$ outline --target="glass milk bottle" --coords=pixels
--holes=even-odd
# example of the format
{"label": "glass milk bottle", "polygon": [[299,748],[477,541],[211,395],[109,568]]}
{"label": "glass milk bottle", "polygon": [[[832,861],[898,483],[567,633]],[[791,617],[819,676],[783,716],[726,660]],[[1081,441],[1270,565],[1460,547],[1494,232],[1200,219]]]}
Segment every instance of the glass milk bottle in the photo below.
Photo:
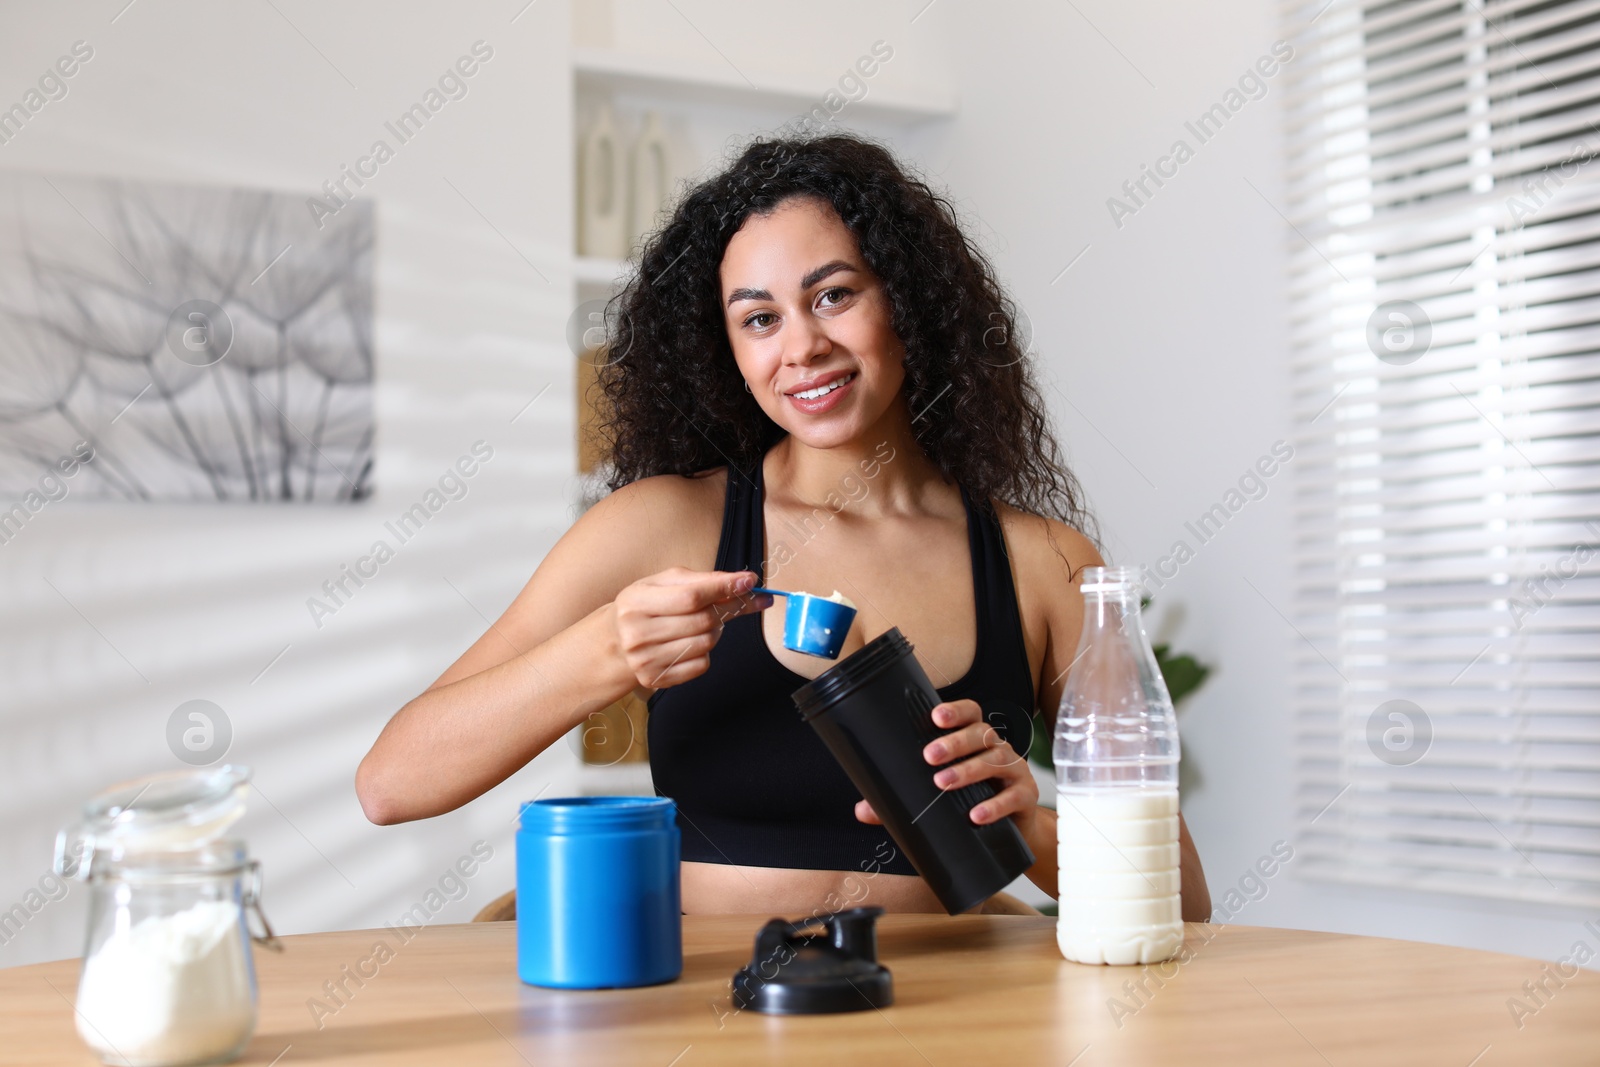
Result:
{"label": "glass milk bottle", "polygon": [[1178,814],[1179,743],[1173,705],[1141,621],[1138,568],[1092,567],[1085,570],[1081,588],[1086,603],[1083,630],[1058,713],[1053,753],[1058,785],[1059,946],[1065,958],[1086,964],[1148,964],[1172,958],[1182,945],[1184,930],[1181,919]]}

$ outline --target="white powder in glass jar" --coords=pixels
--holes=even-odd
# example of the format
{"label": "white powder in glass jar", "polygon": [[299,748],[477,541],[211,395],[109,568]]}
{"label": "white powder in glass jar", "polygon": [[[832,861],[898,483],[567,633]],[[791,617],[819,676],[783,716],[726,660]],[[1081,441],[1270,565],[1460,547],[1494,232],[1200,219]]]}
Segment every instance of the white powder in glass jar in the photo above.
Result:
{"label": "white powder in glass jar", "polygon": [[76,1019],[79,1036],[108,1063],[144,1067],[209,1062],[236,1051],[254,1030],[256,1012],[250,971],[244,948],[240,909],[236,901],[202,901],[174,914],[152,916],[116,931],[85,961],[78,994]]}

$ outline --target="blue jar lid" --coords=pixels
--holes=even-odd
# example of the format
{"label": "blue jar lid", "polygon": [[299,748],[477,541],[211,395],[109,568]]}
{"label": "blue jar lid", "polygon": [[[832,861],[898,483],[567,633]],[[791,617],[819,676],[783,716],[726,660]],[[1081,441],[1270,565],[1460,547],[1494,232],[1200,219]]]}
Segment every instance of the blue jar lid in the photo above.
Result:
{"label": "blue jar lid", "polygon": [[671,798],[636,796],[581,796],[543,799],[523,803],[519,812],[519,829],[554,835],[615,832],[626,830],[658,830],[675,829],[675,803]]}

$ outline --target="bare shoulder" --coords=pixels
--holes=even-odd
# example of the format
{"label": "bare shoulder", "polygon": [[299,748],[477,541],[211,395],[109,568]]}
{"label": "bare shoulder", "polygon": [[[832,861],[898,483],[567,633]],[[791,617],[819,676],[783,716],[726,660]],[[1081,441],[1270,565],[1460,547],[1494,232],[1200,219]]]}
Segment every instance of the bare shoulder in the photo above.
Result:
{"label": "bare shoulder", "polygon": [[726,486],[726,468],[716,468],[688,476],[668,474],[643,478],[625,485],[604,496],[585,513],[585,517],[592,513],[607,522],[635,520],[642,515],[690,519],[710,508],[716,512],[716,518],[720,519],[721,505]]}
{"label": "bare shoulder", "polygon": [[999,503],[999,518],[1007,545],[1038,705],[1051,723],[1083,622],[1082,599],[1077,587],[1085,568],[1104,564],[1099,551],[1088,537],[1068,524]]}
{"label": "bare shoulder", "polygon": [[1040,516],[1002,503],[996,506],[1016,577],[1031,586],[1040,586],[1053,591],[1076,584],[1084,567],[1104,564],[1097,547],[1082,532],[1059,520]]}
{"label": "bare shoulder", "polygon": [[588,509],[573,529],[591,551],[597,550],[634,563],[648,574],[676,565],[709,571],[714,563],[719,538],[727,474],[723,467],[688,476],[662,475],[644,478],[614,490]]}

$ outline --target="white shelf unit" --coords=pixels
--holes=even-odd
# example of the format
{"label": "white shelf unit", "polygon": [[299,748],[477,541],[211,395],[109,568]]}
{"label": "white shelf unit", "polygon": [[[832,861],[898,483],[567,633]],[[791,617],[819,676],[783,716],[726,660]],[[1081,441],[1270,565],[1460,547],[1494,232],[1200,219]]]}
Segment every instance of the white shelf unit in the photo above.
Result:
{"label": "white shelf unit", "polygon": [[610,289],[619,282],[625,280],[625,276],[632,271],[633,265],[630,261],[575,255],[572,262],[572,271],[577,286]]}
{"label": "white shelf unit", "polygon": [[653,796],[655,792],[648,762],[610,764],[610,766],[582,764],[578,782],[579,795],[592,796]]}
{"label": "white shelf unit", "polygon": [[[767,71],[751,83],[727,65],[708,65],[670,56],[658,56],[576,45],[571,50],[575,138],[581,138],[601,100],[611,103],[625,142],[631,141],[646,110],[660,112],[673,145],[674,169],[680,182],[707,175],[748,138],[777,131],[819,105],[830,86]],[[841,127],[910,147],[921,132],[956,113],[953,92],[932,90],[909,91],[893,84],[873,85],[863,99],[846,104],[834,121]],[[608,297],[626,273],[626,263],[578,255],[574,250],[571,270],[578,290],[575,303]],[[573,144],[575,173],[577,143]]]}
{"label": "white shelf unit", "polygon": [[[758,70],[750,80],[726,64],[711,66],[675,57],[646,55],[592,47],[573,47],[572,63],[578,90],[622,91],[649,95],[663,103],[708,103],[766,107],[798,114],[807,111],[821,99],[827,86],[819,87],[806,79]],[[859,111],[880,119],[903,123],[950,117],[955,112],[955,100],[950,92],[925,91],[910,92],[895,86],[873,86],[862,100],[847,105],[850,112]]]}

